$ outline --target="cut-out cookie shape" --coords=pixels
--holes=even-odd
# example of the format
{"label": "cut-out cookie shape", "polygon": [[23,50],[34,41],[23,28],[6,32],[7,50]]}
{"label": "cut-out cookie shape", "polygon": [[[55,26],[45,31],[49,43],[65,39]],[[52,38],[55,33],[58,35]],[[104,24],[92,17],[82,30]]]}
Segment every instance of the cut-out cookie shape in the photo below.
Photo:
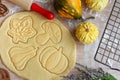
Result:
{"label": "cut-out cookie shape", "polygon": [[8,71],[2,68],[0,68],[0,80],[10,80],[10,77]]}
{"label": "cut-out cookie shape", "polygon": [[68,66],[68,62],[69,63],[68,59],[63,53],[63,48],[61,47],[58,49],[54,47],[49,47],[45,48],[42,52],[40,56],[40,62],[45,69],[54,74],[60,74],[66,70]]}
{"label": "cut-out cookie shape", "polygon": [[53,22],[47,22],[49,21],[46,22],[42,24],[42,28],[44,31],[44,33],[40,34],[36,37],[36,42],[40,45],[44,45],[45,44],[50,40],[55,44],[60,42],[62,38],[62,32],[58,24],[57,24]]}
{"label": "cut-out cookie shape", "polygon": [[[75,65],[76,57],[76,45],[74,40],[67,28],[59,21],[56,19],[52,20],[48,20],[40,15],[34,12],[18,12],[20,13],[16,13],[6,19],[1,26],[0,31],[0,46],[0,55],[4,65],[17,75],[25,79],[26,80],[62,80],[59,78],[63,78],[59,76],[64,76],[68,74],[74,66]],[[42,40],[39,44],[36,39],[41,40],[39,37],[40,36],[44,33],[49,33],[47,41]],[[45,34],[42,38],[45,36],[46,36]],[[14,26],[17,25],[19,26]],[[15,40],[12,39],[14,38]],[[21,39],[24,38],[26,39]],[[12,28],[11,26],[12,24]]]}
{"label": "cut-out cookie shape", "polygon": [[33,22],[31,17],[29,16],[27,16],[21,19],[15,18],[11,19],[9,26],[10,26],[10,30],[8,31],[8,35],[9,35],[14,39],[12,39],[14,43],[23,42],[27,42],[29,38],[33,37],[36,33],[36,32],[33,27]]}
{"label": "cut-out cookie shape", "polygon": [[21,70],[20,71],[24,69],[29,61],[30,59],[31,61],[31,57],[32,58],[36,55],[37,51],[37,49],[31,46],[27,47],[20,47],[14,46],[16,47],[12,47],[9,52],[9,53],[11,60],[11,61],[17,70]]}

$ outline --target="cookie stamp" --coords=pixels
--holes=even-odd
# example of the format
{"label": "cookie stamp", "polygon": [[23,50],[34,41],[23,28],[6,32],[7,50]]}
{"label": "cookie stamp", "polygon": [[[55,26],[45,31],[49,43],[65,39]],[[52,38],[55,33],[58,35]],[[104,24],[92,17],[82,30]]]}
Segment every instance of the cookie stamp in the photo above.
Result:
{"label": "cookie stamp", "polygon": [[2,16],[6,16],[4,15],[8,14],[9,10],[8,9],[4,4],[2,4],[1,0],[0,1],[0,18]]}
{"label": "cookie stamp", "polygon": [[10,80],[10,77],[8,71],[2,68],[0,68],[0,80]]}

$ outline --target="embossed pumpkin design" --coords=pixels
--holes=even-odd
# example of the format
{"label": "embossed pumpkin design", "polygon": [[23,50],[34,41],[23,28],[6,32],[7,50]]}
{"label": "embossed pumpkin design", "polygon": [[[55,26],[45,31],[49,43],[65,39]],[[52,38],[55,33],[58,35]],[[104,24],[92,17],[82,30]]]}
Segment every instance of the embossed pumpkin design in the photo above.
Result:
{"label": "embossed pumpkin design", "polygon": [[66,70],[68,65],[68,61],[67,57],[63,54],[63,48],[62,47],[58,49],[57,49],[53,47],[48,47],[44,50],[43,50],[42,54],[40,56],[40,61],[43,67],[45,68],[52,73],[56,74],[60,74]]}
{"label": "embossed pumpkin design", "polygon": [[52,80],[54,79],[59,80],[62,78],[59,76],[63,76],[67,74],[73,67],[75,63],[76,58],[75,56],[76,50],[76,46],[74,41],[70,33],[61,23],[61,22],[56,19],[49,21],[40,15],[36,13],[32,12],[22,12],[14,14],[6,19],[3,23],[0,29],[0,44],[4,46],[0,46],[0,52],[1,58],[3,62],[6,66],[8,68],[17,75],[25,79],[30,80]]}

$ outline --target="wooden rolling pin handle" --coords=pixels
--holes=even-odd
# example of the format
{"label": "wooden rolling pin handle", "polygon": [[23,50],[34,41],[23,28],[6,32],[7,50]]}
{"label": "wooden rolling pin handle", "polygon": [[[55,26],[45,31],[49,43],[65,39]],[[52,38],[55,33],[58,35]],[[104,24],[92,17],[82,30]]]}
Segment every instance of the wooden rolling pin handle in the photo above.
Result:
{"label": "wooden rolling pin handle", "polygon": [[54,14],[51,12],[47,10],[46,10],[39,6],[35,3],[33,3],[31,7],[31,10],[36,12],[42,15],[48,19],[50,20],[54,19]]}

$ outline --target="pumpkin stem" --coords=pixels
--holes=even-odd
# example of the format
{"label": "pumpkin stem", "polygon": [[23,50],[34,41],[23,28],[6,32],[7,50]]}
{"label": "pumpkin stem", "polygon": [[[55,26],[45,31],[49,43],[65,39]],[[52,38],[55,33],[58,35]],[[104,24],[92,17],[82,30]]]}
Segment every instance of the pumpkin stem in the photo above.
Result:
{"label": "pumpkin stem", "polygon": [[86,29],[86,32],[89,32],[89,29]]}
{"label": "pumpkin stem", "polygon": [[89,20],[90,19],[95,19],[95,17],[93,16],[91,16],[85,19],[82,17],[82,20],[85,21]]}
{"label": "pumpkin stem", "polygon": [[86,32],[89,32],[89,27],[90,26],[86,25]]}

